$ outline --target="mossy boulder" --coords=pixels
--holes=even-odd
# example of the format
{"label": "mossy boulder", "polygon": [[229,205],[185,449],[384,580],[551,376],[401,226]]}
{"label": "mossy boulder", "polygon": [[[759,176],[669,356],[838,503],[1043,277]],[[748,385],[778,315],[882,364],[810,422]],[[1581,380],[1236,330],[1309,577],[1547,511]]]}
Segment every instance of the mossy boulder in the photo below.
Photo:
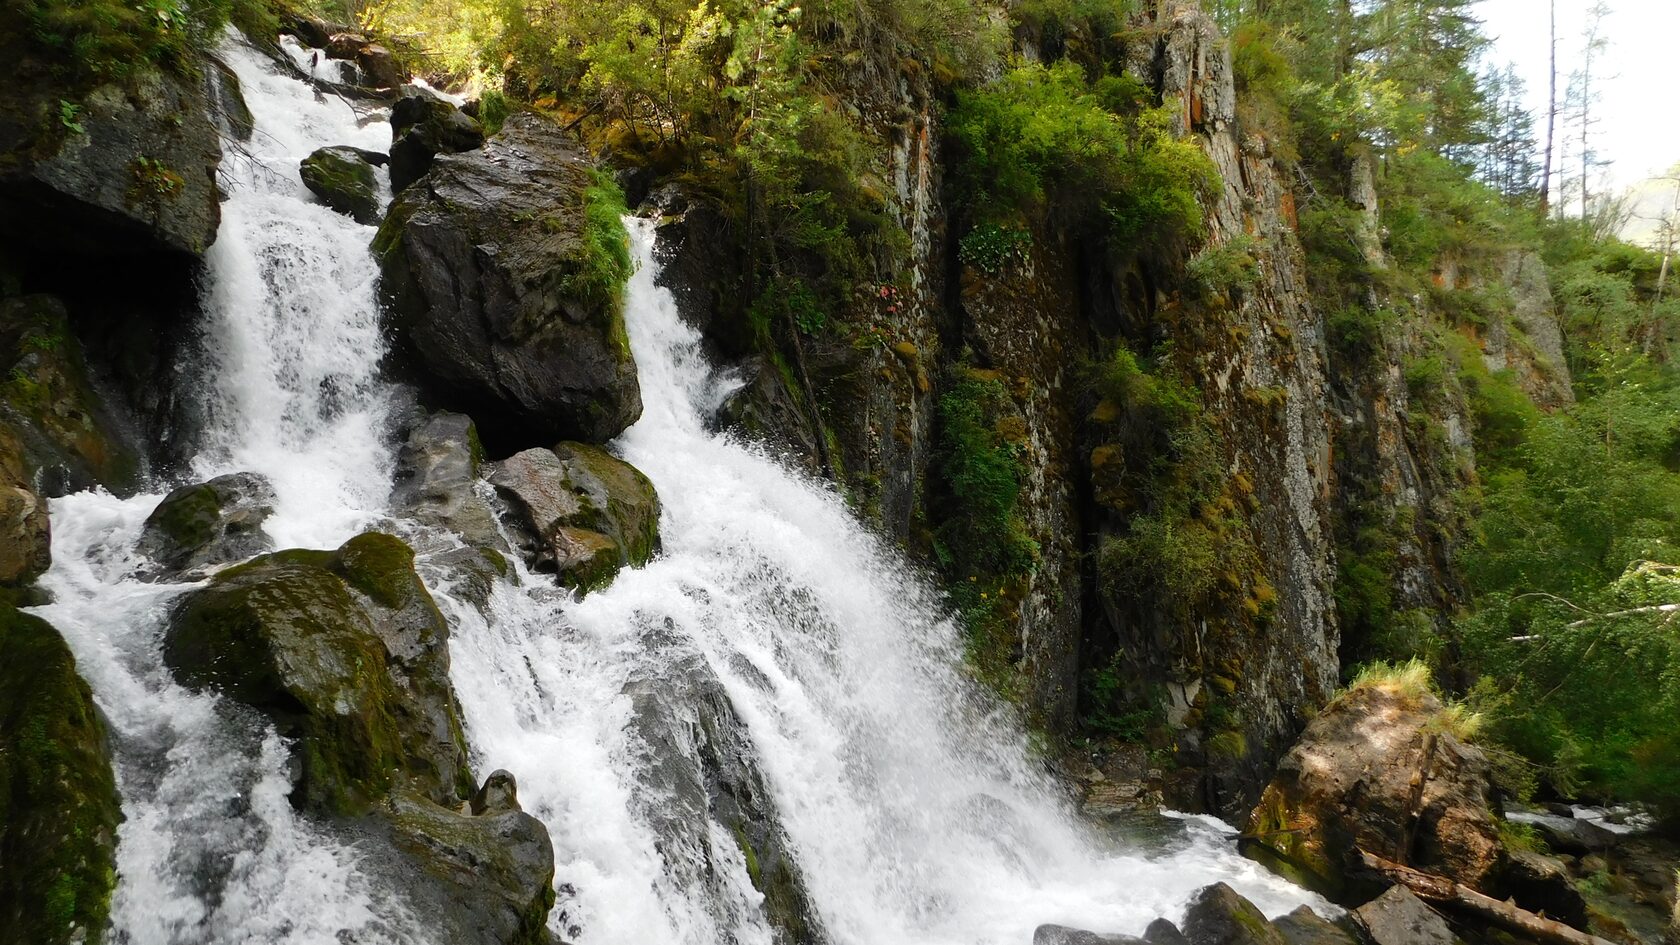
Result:
{"label": "mossy boulder", "polygon": [[81,345],[72,332],[65,307],[59,299],[48,295],[27,295],[0,300],[0,424],[10,426],[19,448],[18,454],[36,489],[51,497],[102,485],[119,494],[131,492],[138,482],[141,463],[120,424],[94,388]]}
{"label": "mossy boulder", "polygon": [[553,850],[548,832],[540,821],[519,809],[513,776],[504,770],[492,773],[465,809],[446,808],[406,790],[393,793],[378,813],[387,826],[384,832],[398,852],[413,866],[396,879],[420,911],[446,933],[440,938],[464,945],[547,945],[546,919],[555,899]]}
{"label": "mossy boulder", "polygon": [[0,941],[52,945],[71,943],[95,945],[104,939],[114,876],[117,827],[122,817],[107,744],[107,732],[85,682],[77,675],[74,658],[58,632],[44,621],[0,603]]}
{"label": "mossy boulder", "polygon": [[0,587],[17,586],[31,581],[50,566],[50,531],[46,501],[35,492],[23,458],[21,442],[6,424],[0,422]]}
{"label": "mossy boulder", "polygon": [[240,561],[270,549],[273,543],[262,530],[263,523],[273,513],[276,496],[267,478],[255,473],[234,473],[173,490],[147,518],[136,550],[154,563],[156,569],[147,571],[149,577],[178,574],[203,567]]}
{"label": "mossy boulder", "polygon": [[643,565],[658,548],[659,499],[650,481],[637,469],[600,448],[568,441],[551,450],[538,448],[524,451],[498,463],[488,479],[508,505],[510,522],[524,538],[522,549],[534,569],[556,572],[560,584],[585,592],[608,584],[622,567]]}
{"label": "mossy boulder", "polygon": [[[605,443],[641,415],[641,398],[620,304],[625,247],[616,209],[582,147],[551,120],[518,112],[480,150],[438,157],[423,186],[407,187],[394,201],[373,245],[382,267],[381,290],[399,369],[420,387],[427,404],[471,414],[489,445],[507,452],[564,438]],[[393,183],[397,180],[397,152],[392,155]]]}
{"label": "mossy boulder", "polygon": [[476,485],[484,453],[473,421],[463,414],[440,411],[411,419],[404,442],[398,453],[392,506],[414,520],[453,531],[472,547],[507,551],[490,505],[477,491]]}
{"label": "mossy boulder", "polygon": [[479,147],[485,140],[483,129],[475,119],[452,104],[422,89],[405,89],[403,95],[393,105],[390,116],[393,140],[390,152],[391,183],[394,191],[402,191],[426,174],[431,168],[437,155],[470,151]]}
{"label": "mossy boulder", "polygon": [[300,174],[306,186],[329,207],[365,225],[377,225],[380,215],[377,177],[374,167],[358,149],[334,146],[317,149],[300,162]]}
{"label": "mossy boulder", "polygon": [[283,734],[295,738],[302,764],[295,799],[308,808],[341,815],[367,812],[396,787],[407,787],[443,805],[458,804],[473,789],[455,698],[448,679],[447,625],[413,568],[413,552],[398,539],[378,532],[354,537],[335,551],[288,550],[266,555],[219,573],[208,586],[184,599],[173,614],[165,638],[164,659],[186,685],[215,689],[268,715]]}
{"label": "mossy boulder", "polygon": [[1281,932],[1274,927],[1258,907],[1224,883],[1216,883],[1200,890],[1193,896],[1182,925],[1183,936],[1193,945],[1290,945]]}

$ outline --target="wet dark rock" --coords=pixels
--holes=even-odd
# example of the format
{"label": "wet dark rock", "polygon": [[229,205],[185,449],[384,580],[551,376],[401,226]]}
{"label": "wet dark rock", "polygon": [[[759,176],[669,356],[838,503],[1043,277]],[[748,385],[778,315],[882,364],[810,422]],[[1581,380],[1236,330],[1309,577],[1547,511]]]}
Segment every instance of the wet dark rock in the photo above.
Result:
{"label": "wet dark rock", "polygon": [[48,569],[51,559],[48,507],[45,499],[34,491],[22,454],[22,445],[7,425],[0,423],[0,587],[13,587],[26,584]]}
{"label": "wet dark rock", "polygon": [[46,71],[32,78],[29,70],[51,67],[27,62],[19,64],[0,92],[0,219],[32,221],[26,233],[8,234],[30,253],[133,257],[154,255],[190,261],[198,259],[214,240],[220,216],[216,174],[221,155],[212,103],[227,95],[212,88],[214,68],[198,70],[200,77],[192,78],[154,68],[140,67],[125,82],[100,85],[75,96],[73,117],[67,122],[61,114],[65,88]]}
{"label": "wet dark rock", "polygon": [[1189,945],[1188,940],[1175,924],[1164,918],[1156,918],[1146,928],[1142,939],[1152,945]]}
{"label": "wet dark rock", "polygon": [[29,295],[0,300],[0,425],[8,426],[17,445],[17,456],[34,490],[50,498],[102,484],[117,495],[132,492],[139,480],[140,462],[131,436],[96,392],[82,348],[71,328],[64,304],[52,295]]}
{"label": "wet dark rock", "polygon": [[[618,300],[578,296],[574,280],[591,258],[583,227],[591,166],[578,145],[547,118],[519,112],[480,151],[440,157],[424,182],[401,193],[393,204],[374,244],[382,265],[382,291],[400,360],[419,386],[427,403],[472,414],[487,441],[514,449],[569,437],[595,443],[608,441],[641,415],[640,391]],[[394,149],[391,168],[396,181],[398,156]]]}
{"label": "wet dark rock", "polygon": [[77,675],[74,657],[56,630],[44,621],[0,603],[0,941],[46,945],[95,945],[103,941],[114,878],[117,829],[122,817],[108,749],[106,729],[86,683]]}
{"label": "wet dark rock", "polygon": [[513,511],[513,523],[526,538],[523,550],[534,569],[555,571],[561,584],[585,592],[608,584],[622,567],[643,565],[658,547],[659,500],[651,482],[635,468],[599,448],[579,443],[560,443],[552,450],[538,448],[524,451],[498,463],[488,478]]}
{"label": "wet dark rock", "polygon": [[1566,866],[1556,858],[1533,852],[1517,850],[1511,851],[1505,886],[1511,896],[1525,908],[1583,930],[1587,928],[1588,912],[1587,903],[1575,885]]}
{"label": "wet dark rock", "polygon": [[380,210],[376,172],[361,150],[347,147],[325,147],[315,151],[301,161],[300,173],[306,186],[329,207],[365,225],[374,225],[379,222]]}
{"label": "wet dark rock", "polygon": [[553,852],[549,834],[541,821],[521,811],[513,797],[511,776],[501,770],[490,777],[480,794],[501,792],[491,782],[501,781],[506,788],[500,804],[468,813],[445,807],[409,791],[395,791],[378,812],[391,843],[413,868],[398,871],[397,883],[407,887],[423,918],[443,930],[438,939],[459,945],[546,945],[545,919],[553,903]]}
{"label": "wet dark rock", "polygon": [[1500,895],[1508,857],[1492,807],[1491,765],[1480,749],[1461,741],[1439,723],[1444,706],[1434,695],[1384,683],[1357,686],[1320,711],[1282,762],[1250,818],[1249,832],[1323,888],[1359,901],[1348,880],[1361,872],[1360,849],[1391,857],[1400,850],[1411,867],[1439,874],[1491,894]]}
{"label": "wet dark rock", "polygon": [[238,141],[249,141],[254,131],[254,117],[243,97],[241,83],[236,73],[222,61],[213,57],[206,57],[209,70],[206,74],[211,94],[211,103],[214,119]]}
{"label": "wet dark rock", "polygon": [[353,62],[359,73],[355,78],[359,83],[375,88],[395,88],[407,82],[407,75],[391,50],[362,34],[351,32],[339,32],[328,37],[324,47],[329,57]]}
{"label": "wet dark rock", "polygon": [[1319,915],[1307,906],[1301,906],[1292,912],[1273,921],[1273,925],[1282,935],[1288,945],[1361,945],[1359,938],[1351,931]]}
{"label": "wet dark rock", "polygon": [[737,431],[752,440],[763,442],[801,464],[810,472],[820,472],[818,461],[820,453],[807,411],[794,393],[793,379],[784,376],[767,358],[755,357],[742,361],[738,368],[746,383],[731,395],[721,408],[718,419],[719,426]]}
{"label": "wet dark rock", "polygon": [[437,412],[418,420],[410,427],[397,458],[396,483],[391,499],[393,507],[419,522],[455,531],[470,546],[504,552],[508,550],[498,531],[491,505],[475,490],[484,451],[471,418],[461,413]]}
{"label": "wet dark rock", "polygon": [[1193,945],[1287,945],[1287,941],[1258,908],[1226,884],[1219,883],[1201,889],[1193,896],[1182,925],[1183,936]]}
{"label": "wet dark rock", "polygon": [[[687,655],[658,661],[660,674],[635,677],[624,689],[632,707],[631,727],[648,746],[651,762],[643,773],[650,790],[669,800],[646,812],[667,849],[701,851],[701,863],[684,858],[671,867],[695,883],[728,883],[709,865],[724,854],[712,848],[710,822],[732,835],[754,886],[764,897],[765,917],[783,945],[818,945],[824,937],[797,864],[784,844],[780,816],[756,763],[757,752],[723,685],[699,656]],[[655,630],[649,634],[645,645],[660,647],[677,645]]]}
{"label": "wet dark rock", "polygon": [[204,588],[185,598],[171,616],[164,643],[164,660],[186,685],[213,688],[270,716],[282,733],[297,739],[302,775],[293,799],[312,809],[345,815],[368,811],[395,787],[408,786],[441,804],[457,805],[472,792],[458,710],[448,677],[447,624],[412,568],[412,551],[393,536],[370,532],[353,538],[335,551],[288,550],[266,555],[220,573]]}
{"label": "wet dark rock", "polygon": [[1374,900],[1355,910],[1356,919],[1366,931],[1373,945],[1463,945],[1444,918],[1403,886],[1394,886]]}
{"label": "wet dark rock", "polygon": [[1035,929],[1031,945],[1143,945],[1147,940],[1128,935],[1116,934],[1101,934],[1054,924],[1044,924]]}
{"label": "wet dark rock", "polygon": [[401,192],[428,172],[438,155],[471,151],[483,144],[485,136],[479,123],[449,102],[421,89],[408,88],[393,105],[389,116],[394,138],[389,157],[393,191]]}
{"label": "wet dark rock", "polygon": [[207,566],[237,562],[271,549],[273,543],[262,529],[263,522],[273,513],[276,497],[270,481],[256,473],[242,472],[221,476],[204,483],[184,486],[171,492],[148,517],[135,550],[152,561],[157,569],[146,572],[149,577],[173,576]]}

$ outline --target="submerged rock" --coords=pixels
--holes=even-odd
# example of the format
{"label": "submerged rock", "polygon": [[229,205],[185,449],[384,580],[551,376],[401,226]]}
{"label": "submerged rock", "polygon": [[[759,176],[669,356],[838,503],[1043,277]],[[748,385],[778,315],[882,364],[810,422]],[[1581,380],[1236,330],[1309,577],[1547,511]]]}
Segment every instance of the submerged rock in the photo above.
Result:
{"label": "submerged rock", "polygon": [[208,586],[185,598],[171,617],[164,643],[164,659],[186,685],[214,688],[268,715],[284,735],[297,739],[302,772],[295,798],[308,808],[348,815],[368,811],[393,788],[408,786],[440,804],[456,805],[473,791],[458,710],[448,676],[447,625],[413,569],[413,552],[393,536],[366,532],[333,551],[288,550],[266,555],[218,574]]}
{"label": "submerged rock", "polygon": [[1491,805],[1493,788],[1489,761],[1480,750],[1460,740],[1442,724],[1443,705],[1433,694],[1402,685],[1379,683],[1357,686],[1335,700],[1313,719],[1293,749],[1285,756],[1250,819],[1249,831],[1290,865],[1305,870],[1313,881],[1332,892],[1348,893],[1348,879],[1361,873],[1360,848],[1495,894],[1501,890],[1508,858]]}
{"label": "submerged rock", "polygon": [[1404,887],[1394,886],[1379,897],[1356,910],[1355,916],[1366,931],[1373,945],[1463,945],[1442,916]]}
{"label": "submerged rock", "polygon": [[659,500],[651,482],[635,468],[599,448],[579,443],[561,443],[552,450],[538,448],[524,451],[498,463],[488,479],[514,512],[514,523],[527,539],[523,551],[535,569],[555,571],[560,584],[585,592],[607,585],[622,567],[643,565],[658,547]]}
{"label": "submerged rock", "polygon": [[258,473],[240,472],[217,477],[204,483],[180,487],[169,494],[147,518],[135,550],[155,563],[157,569],[146,572],[147,577],[171,576],[207,566],[237,562],[269,550],[273,544],[261,527],[274,510],[276,497],[271,483]]}
{"label": "submerged rock", "polygon": [[[579,274],[599,262],[584,226],[592,169],[581,149],[550,120],[520,112],[480,151],[439,157],[423,185],[407,188],[394,202],[373,245],[380,258],[388,321],[399,349],[427,402],[472,414],[488,441],[519,447],[566,438],[605,443],[641,415],[640,391],[618,300],[582,290]],[[395,186],[398,158],[393,150],[392,169]]]}
{"label": "submerged rock", "polygon": [[114,876],[117,827],[122,818],[104,726],[85,682],[77,675],[74,658],[57,631],[44,621],[0,603],[0,941],[49,945],[96,945],[104,939]]}
{"label": "submerged rock", "polygon": [[365,225],[374,225],[379,222],[380,210],[376,172],[360,149],[333,146],[321,148],[304,158],[300,165],[300,173],[306,186],[329,207]]}
{"label": "submerged rock", "polygon": [[1223,882],[1202,888],[1194,895],[1186,914],[1182,929],[1184,937],[1193,945],[1289,945],[1282,933],[1272,926],[1263,913],[1252,903]]}
{"label": "submerged rock", "polygon": [[390,172],[393,191],[402,191],[426,174],[431,168],[437,155],[472,151],[484,143],[483,129],[475,119],[452,104],[422,89],[405,89],[403,96],[396,101],[390,113],[393,141],[390,151]]}
{"label": "submerged rock", "polygon": [[1034,931],[1032,945],[1146,945],[1148,940],[1121,934],[1100,934],[1054,924],[1041,925]]}

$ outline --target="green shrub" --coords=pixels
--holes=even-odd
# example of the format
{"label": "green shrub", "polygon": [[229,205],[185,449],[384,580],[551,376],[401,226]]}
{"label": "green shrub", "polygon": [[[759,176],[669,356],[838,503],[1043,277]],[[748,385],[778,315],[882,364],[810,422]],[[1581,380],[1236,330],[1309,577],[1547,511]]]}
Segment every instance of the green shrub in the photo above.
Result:
{"label": "green shrub", "polygon": [[59,67],[73,83],[123,78],[142,66],[155,65],[190,74],[196,69],[195,53],[213,47],[224,27],[231,23],[255,36],[270,35],[279,28],[274,12],[264,0],[18,0],[16,7],[30,37],[38,46],[59,56]]}
{"label": "green shrub", "polygon": [[1023,228],[986,223],[972,228],[959,242],[959,257],[962,262],[990,275],[996,275],[1009,265],[1023,260],[1032,242],[1031,233]]}
{"label": "green shrub", "polygon": [[579,248],[573,260],[575,267],[565,280],[565,290],[577,298],[599,306],[616,306],[633,268],[623,217],[627,212],[624,195],[612,178],[600,170],[591,170],[591,182],[584,190],[584,217]]}
{"label": "green shrub", "polygon": [[1193,294],[1205,299],[1209,299],[1251,289],[1258,282],[1259,272],[1255,239],[1246,235],[1240,235],[1226,242],[1209,245],[1196,254],[1186,265],[1186,284]]}

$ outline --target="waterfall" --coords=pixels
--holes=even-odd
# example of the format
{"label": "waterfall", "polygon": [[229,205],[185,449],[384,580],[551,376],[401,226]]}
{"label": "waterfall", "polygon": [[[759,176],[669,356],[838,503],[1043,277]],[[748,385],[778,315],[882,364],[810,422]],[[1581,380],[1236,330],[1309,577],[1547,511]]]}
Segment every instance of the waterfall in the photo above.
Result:
{"label": "waterfall", "polygon": [[[298,160],[320,145],[388,146],[386,124],[277,71],[254,50],[226,47],[257,123],[254,139],[223,162],[227,200],[203,295],[203,349],[191,372],[209,423],[195,476],[254,470],[274,481],[279,505],[265,526],[279,546],[331,547],[375,525],[415,540],[421,570],[450,621],[452,673],[477,771],[513,770],[525,809],[546,822],[555,847],[558,899],[550,926],[577,945],[769,945],[773,936],[754,885],[755,851],[702,797],[708,740],[726,739],[765,796],[749,799],[800,874],[814,923],[834,945],[1026,944],[1042,921],[1133,933],[1161,914],[1176,919],[1195,888],[1224,879],[1273,915],[1313,898],[1234,854],[1226,827],[1187,817],[1146,853],[1079,823],[1011,712],[963,673],[961,634],[918,569],[857,521],[835,491],[705,422],[737,382],[710,366],[668,292],[658,287],[652,225],[627,220],[637,267],[624,299],[645,413],[613,446],[652,479],[663,501],[661,555],[580,601],[519,565],[482,608],[452,594],[446,570],[429,565],[425,551],[443,538],[386,513],[393,456],[374,291],[373,231],[314,203],[297,177]],[[430,941],[351,837],[294,812],[288,801],[287,746],[263,720],[228,700],[176,686],[160,659],[161,624],[174,598],[193,587],[135,581],[133,543],[160,493],[119,500],[97,490],[53,501],[54,565],[42,582],[56,599],[38,611],[64,633],[110,722],[126,820],[119,837],[113,940],[131,945]]]}

